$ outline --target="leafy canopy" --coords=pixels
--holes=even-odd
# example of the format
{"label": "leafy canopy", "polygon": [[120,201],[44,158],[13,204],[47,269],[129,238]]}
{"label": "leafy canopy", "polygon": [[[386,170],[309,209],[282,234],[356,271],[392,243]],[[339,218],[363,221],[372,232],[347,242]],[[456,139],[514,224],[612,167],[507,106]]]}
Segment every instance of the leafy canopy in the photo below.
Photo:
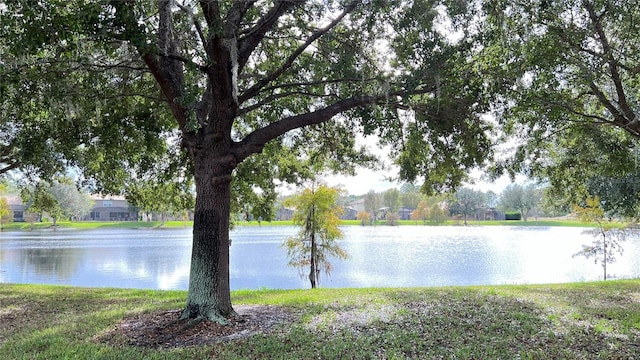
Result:
{"label": "leafy canopy", "polygon": [[[637,55],[640,48],[640,29],[637,25],[640,9],[635,2],[611,0],[513,1],[491,0],[486,2],[488,34],[484,63],[491,67],[489,82],[509,84],[508,91],[503,93],[502,104],[496,107],[498,118],[504,131],[515,140],[517,149],[496,167],[498,171],[522,172],[550,183],[549,195],[557,199],[558,205],[566,207],[579,202],[588,195],[597,193],[603,200],[603,208],[628,216],[637,213],[638,190],[624,185],[639,172],[635,162],[640,136],[640,109],[637,104],[640,93],[640,66]],[[623,192],[630,194],[627,198],[609,195]],[[604,187],[595,186],[600,180],[611,185]]]}
{"label": "leafy canopy", "polygon": [[[238,42],[238,63],[232,86],[238,106],[230,132],[231,140],[239,143],[257,139],[256,131],[306,113],[343,113],[332,122],[311,122],[306,126],[267,136],[272,140],[241,156],[234,174],[237,203],[271,201],[277,180],[298,183],[323,169],[352,173],[355,165],[373,165],[375,158],[355,143],[356,133],[380,136],[381,144],[390,145],[402,179],[423,181],[423,190],[447,190],[464,180],[466,169],[483,163],[491,154],[491,142],[485,133],[492,127],[478,115],[488,110],[492,99],[472,61],[477,52],[473,45],[480,35],[473,21],[475,9],[458,2],[406,1],[351,3],[309,1],[303,6],[295,2],[216,2],[219,12],[228,16],[225,23],[214,23],[210,14],[193,1],[173,1],[168,14],[154,2],[55,0],[35,3],[24,0],[7,2],[0,11],[0,159],[0,174],[17,168],[46,178],[68,166],[77,166],[94,190],[119,193],[132,179],[145,181],[173,172],[179,178],[191,173],[187,159],[180,147],[193,140],[190,136],[213,122],[201,113],[210,108],[216,95],[206,70],[214,61],[207,47],[207,36],[232,31]],[[172,99],[158,81],[151,59],[170,68],[179,86]],[[449,22],[451,28],[464,30],[465,36],[453,42],[439,24]],[[253,31],[269,32],[256,43],[252,43]],[[232,23],[238,30],[228,30]]]}

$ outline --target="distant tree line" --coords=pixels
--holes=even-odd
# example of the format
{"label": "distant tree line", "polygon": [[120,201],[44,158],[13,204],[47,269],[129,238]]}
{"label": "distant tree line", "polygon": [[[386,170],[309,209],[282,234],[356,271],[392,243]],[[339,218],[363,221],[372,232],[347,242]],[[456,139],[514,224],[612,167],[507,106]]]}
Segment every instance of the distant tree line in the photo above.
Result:
{"label": "distant tree line", "polygon": [[398,220],[412,220],[426,224],[443,224],[447,219],[459,217],[466,224],[468,219],[479,220],[502,220],[510,218],[526,221],[532,216],[557,214],[544,207],[545,190],[534,184],[523,185],[514,183],[505,188],[500,194],[490,191],[484,192],[464,187],[450,194],[427,195],[423,194],[418,187],[411,184],[403,184],[400,189],[392,188],[382,192],[376,192],[372,190],[362,195],[344,195],[338,200],[341,205],[346,208],[356,203],[362,203],[362,209],[358,211],[355,217],[363,225],[382,223],[389,225],[396,225]]}
{"label": "distant tree line", "polygon": [[[69,177],[57,177],[51,181],[40,180],[34,183],[26,183],[18,181],[3,180],[0,184],[0,225],[13,220],[13,214],[6,198],[10,194],[20,197],[25,208],[25,215],[24,220],[33,223],[37,221],[42,221],[45,217],[51,219],[55,226],[59,220],[79,221],[84,219],[95,206],[89,188],[82,186]],[[186,219],[186,213],[193,210],[195,196],[190,181],[178,182],[167,181],[163,182],[141,181],[136,183],[129,185],[124,196],[130,206],[139,212],[158,214],[163,223],[168,216],[179,216]]]}

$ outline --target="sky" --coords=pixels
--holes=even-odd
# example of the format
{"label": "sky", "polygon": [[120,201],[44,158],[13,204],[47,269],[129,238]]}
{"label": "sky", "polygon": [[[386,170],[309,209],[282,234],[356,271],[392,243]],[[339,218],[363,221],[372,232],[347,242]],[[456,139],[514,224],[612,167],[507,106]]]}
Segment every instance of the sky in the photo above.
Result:
{"label": "sky", "polygon": [[[402,184],[393,182],[386,181],[384,176],[394,175],[391,171],[387,172],[368,170],[370,169],[360,169],[356,176],[332,176],[324,178],[328,185],[333,186],[340,186],[346,190],[351,195],[361,195],[373,190],[378,193],[383,192],[391,188],[400,188]],[[506,186],[512,183],[511,179],[507,176],[502,177],[493,182],[489,182],[482,180],[482,172],[476,171],[470,175],[474,180],[473,184],[466,183],[464,186],[485,192],[490,190],[498,194],[502,192]],[[526,180],[522,177],[517,177],[515,182],[522,183]]]}
{"label": "sky", "polygon": [[[372,190],[379,193],[394,187],[400,189],[403,183],[398,183],[387,181],[386,178],[397,176],[397,170],[377,171],[366,169],[358,169],[356,176],[342,176],[338,175],[328,176],[322,179],[330,186],[339,186],[346,190],[350,195],[362,195]],[[465,183],[463,186],[486,192],[490,190],[499,194],[513,181],[507,176],[502,176],[493,182],[489,182],[484,179],[484,173],[480,170],[475,170],[470,175],[473,183]],[[364,137],[358,134],[356,137],[356,144],[365,146],[375,155],[382,159],[387,158],[389,151],[388,147],[382,147],[375,136]],[[516,176],[516,182],[523,185],[526,181],[526,178],[522,176]]]}
{"label": "sky", "polygon": [[[385,179],[397,176],[399,170],[376,171],[362,168],[357,170],[357,174],[353,176],[334,175],[325,177],[321,179],[330,186],[338,186],[346,190],[349,195],[361,195],[365,194],[371,190],[380,193],[392,188],[400,189],[402,183],[391,182]],[[503,176],[492,182],[486,181],[486,178],[481,170],[474,170],[470,175],[472,182],[463,184],[464,187],[469,187],[483,192],[492,191],[499,195],[512,181],[509,176]],[[364,146],[374,155],[381,159],[387,159],[387,161],[383,161],[387,167],[392,167],[388,159],[389,153],[389,147],[381,145],[375,135],[371,135],[366,137],[356,133],[356,146]],[[513,144],[512,143],[500,145],[497,150],[506,153],[511,153]],[[523,184],[527,183],[527,178],[519,175],[515,180],[516,183]],[[297,190],[289,187],[283,190],[284,193],[292,193]]]}

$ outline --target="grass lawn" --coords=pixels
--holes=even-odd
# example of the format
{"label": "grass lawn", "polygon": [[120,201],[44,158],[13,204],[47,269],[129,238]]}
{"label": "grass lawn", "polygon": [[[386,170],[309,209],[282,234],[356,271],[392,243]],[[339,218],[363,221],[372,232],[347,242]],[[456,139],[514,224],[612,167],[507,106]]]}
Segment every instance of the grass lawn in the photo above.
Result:
{"label": "grass lawn", "polygon": [[[106,228],[172,228],[193,227],[193,221],[167,221],[163,226],[159,221],[149,222],[130,221],[112,222],[90,221],[73,222],[67,221],[58,221],[58,226],[65,228],[87,229]],[[538,220],[532,219],[526,222],[522,221],[484,221],[468,220],[468,226],[558,226],[581,227],[596,227],[597,225],[569,219],[544,219]],[[294,225],[292,221],[275,221],[271,222],[243,221],[238,221],[233,225],[238,227],[247,226],[263,226],[267,227],[274,226],[289,226]],[[406,220],[399,220],[396,225],[403,226],[461,226],[463,223],[457,220],[449,220],[443,224],[436,225],[428,223],[425,225],[422,221]],[[31,230],[31,224],[22,222],[4,224],[4,231],[21,230]],[[34,223],[34,229],[46,229],[52,227],[52,222]],[[350,226],[361,226],[360,220],[343,220],[341,225]],[[378,220],[375,226],[388,226],[384,220]],[[622,227],[627,224],[622,223],[614,223],[615,226]]]}
{"label": "grass lawn", "polygon": [[269,305],[280,311],[292,311],[299,315],[291,325],[276,326],[269,332],[210,345],[165,349],[142,348],[128,345],[126,341],[106,343],[100,340],[123,319],[161,310],[180,309],[186,297],[186,292],[114,289],[104,288],[97,289],[51,286],[0,284],[0,359],[358,359],[428,359],[432,358],[457,359],[640,359],[640,280],[549,285],[384,289],[259,290],[233,292],[234,305]]}

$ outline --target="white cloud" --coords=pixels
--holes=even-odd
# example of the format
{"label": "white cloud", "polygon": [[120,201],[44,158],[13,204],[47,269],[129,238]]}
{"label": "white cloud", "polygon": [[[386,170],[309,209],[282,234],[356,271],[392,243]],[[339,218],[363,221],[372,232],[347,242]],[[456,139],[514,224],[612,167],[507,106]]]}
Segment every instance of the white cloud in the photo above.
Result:
{"label": "white cloud", "polygon": [[389,171],[376,171],[368,169],[358,169],[356,176],[347,176],[339,175],[328,177],[324,179],[330,186],[339,186],[346,190],[349,194],[356,195],[362,195],[372,190],[379,193],[395,187],[399,187],[399,184],[386,180],[386,178],[394,174]]}

